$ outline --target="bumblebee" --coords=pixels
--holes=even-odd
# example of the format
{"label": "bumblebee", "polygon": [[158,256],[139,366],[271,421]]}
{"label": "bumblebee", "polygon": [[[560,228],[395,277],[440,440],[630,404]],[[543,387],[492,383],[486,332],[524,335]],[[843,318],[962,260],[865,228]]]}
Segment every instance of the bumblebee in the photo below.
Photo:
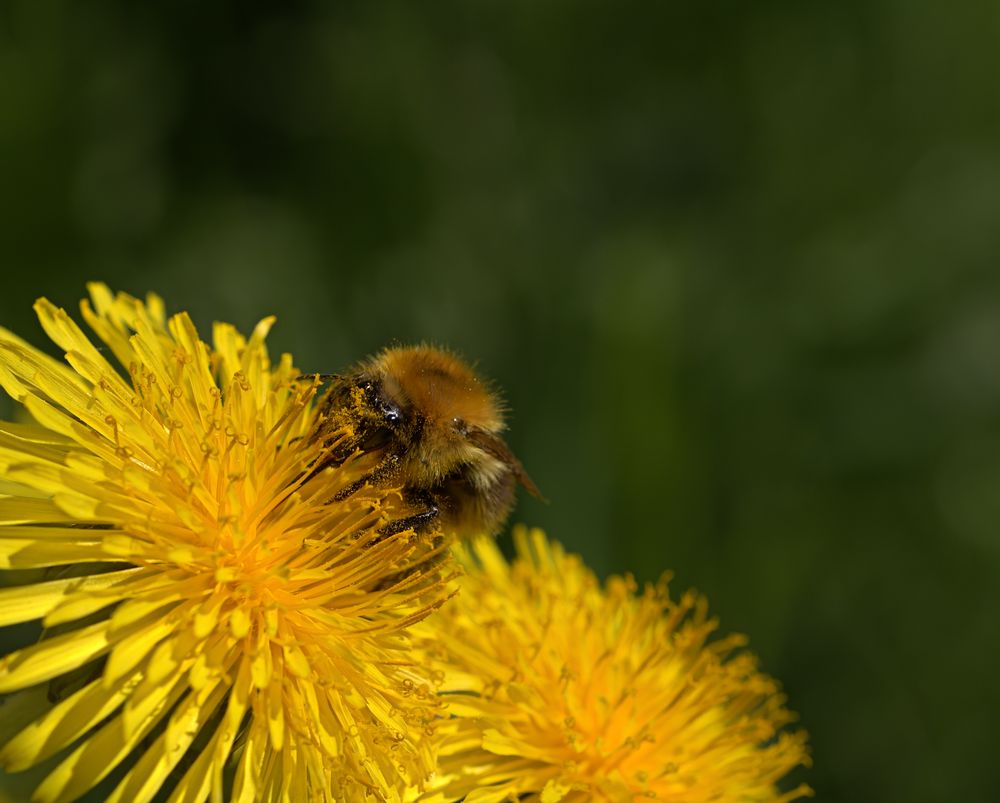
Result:
{"label": "bumblebee", "polygon": [[346,498],[368,484],[379,487],[394,486],[402,487],[405,500],[420,512],[390,524],[390,533],[437,523],[443,530],[461,538],[484,532],[494,534],[503,526],[514,504],[518,484],[540,499],[539,490],[501,436],[505,426],[500,396],[461,359],[442,349],[422,345],[386,348],[343,374],[324,377],[331,382],[320,402],[316,439],[328,445],[332,433],[346,429],[353,434],[318,468],[344,461],[346,455],[358,451],[377,455],[375,466],[364,476],[340,492],[339,498]]}

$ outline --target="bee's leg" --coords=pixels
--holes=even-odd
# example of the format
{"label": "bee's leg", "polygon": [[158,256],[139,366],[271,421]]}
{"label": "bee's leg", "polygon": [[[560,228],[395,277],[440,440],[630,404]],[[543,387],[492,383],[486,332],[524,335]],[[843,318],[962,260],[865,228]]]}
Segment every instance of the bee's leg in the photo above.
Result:
{"label": "bee's leg", "polygon": [[300,485],[304,485],[325,470],[330,467],[339,465],[343,463],[344,458],[339,458],[335,453],[328,453],[318,458],[311,461],[305,466],[307,470],[299,483]]}
{"label": "bee's leg", "polygon": [[342,465],[348,458],[355,447],[351,444],[346,446],[341,444],[338,448],[334,448],[334,440],[326,440],[322,445],[324,452],[317,458],[307,463],[306,468],[308,472],[300,483],[304,484],[328,468]]}
{"label": "bee's leg", "polygon": [[423,529],[436,519],[439,514],[438,508],[434,509],[393,521],[378,530],[379,535],[384,536],[391,536],[412,528],[415,532]]}
{"label": "bee's leg", "polygon": [[334,497],[334,501],[343,501],[368,484],[377,485],[391,478],[399,464],[399,456],[390,452],[374,469],[338,492]]}
{"label": "bee's leg", "polygon": [[378,532],[383,536],[390,536],[411,528],[415,531],[422,531],[438,518],[440,511],[438,506],[429,494],[425,492],[419,494],[418,498],[420,502],[426,505],[426,509],[419,513],[395,520],[380,528]]}

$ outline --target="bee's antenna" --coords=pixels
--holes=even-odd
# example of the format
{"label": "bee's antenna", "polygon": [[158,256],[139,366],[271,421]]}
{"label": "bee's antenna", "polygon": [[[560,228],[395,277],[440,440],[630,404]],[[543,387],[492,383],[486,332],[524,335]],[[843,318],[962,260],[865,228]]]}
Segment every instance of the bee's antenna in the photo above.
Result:
{"label": "bee's antenna", "polygon": [[299,375],[298,380],[302,381],[313,380],[322,383],[330,382],[341,377],[337,374],[331,374],[311,373],[309,374],[303,374]]}

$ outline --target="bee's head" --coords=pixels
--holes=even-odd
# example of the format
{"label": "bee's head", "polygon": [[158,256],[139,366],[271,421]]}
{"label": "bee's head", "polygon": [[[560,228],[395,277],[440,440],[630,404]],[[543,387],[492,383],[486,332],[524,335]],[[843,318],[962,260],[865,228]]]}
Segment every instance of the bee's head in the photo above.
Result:
{"label": "bee's head", "polygon": [[357,429],[356,446],[363,451],[371,451],[384,448],[394,444],[400,451],[409,438],[412,427],[412,418],[403,399],[382,381],[378,378],[362,373],[352,378],[348,391],[351,416]]}
{"label": "bee's head", "polygon": [[355,380],[353,394],[356,406],[370,424],[394,430],[401,428],[407,420],[406,402],[381,380],[363,375]]}

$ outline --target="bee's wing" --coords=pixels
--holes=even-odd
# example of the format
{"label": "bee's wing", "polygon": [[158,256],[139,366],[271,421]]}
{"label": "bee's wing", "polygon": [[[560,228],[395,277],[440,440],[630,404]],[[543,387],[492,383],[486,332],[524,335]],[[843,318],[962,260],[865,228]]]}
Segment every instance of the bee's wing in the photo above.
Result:
{"label": "bee's wing", "polygon": [[537,486],[528,474],[520,461],[512,452],[505,442],[495,434],[477,428],[469,429],[467,436],[470,442],[509,467],[517,480],[531,495],[541,500],[546,501]]}

